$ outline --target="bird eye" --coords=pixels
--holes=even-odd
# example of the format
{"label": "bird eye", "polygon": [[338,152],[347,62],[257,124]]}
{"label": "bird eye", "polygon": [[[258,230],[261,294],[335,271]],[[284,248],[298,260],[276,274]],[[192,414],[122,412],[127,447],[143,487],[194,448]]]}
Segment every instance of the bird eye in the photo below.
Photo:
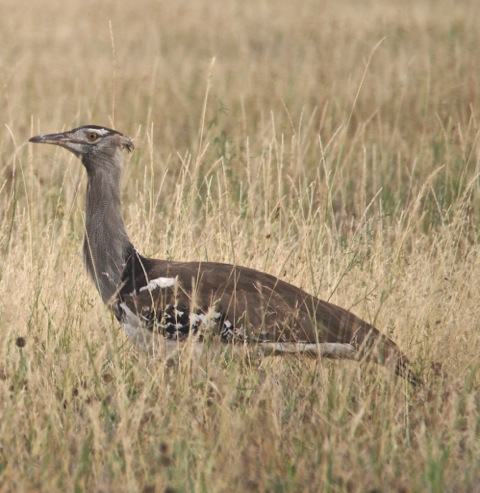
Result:
{"label": "bird eye", "polygon": [[89,142],[93,142],[97,140],[98,136],[97,134],[92,132],[88,134],[87,138]]}

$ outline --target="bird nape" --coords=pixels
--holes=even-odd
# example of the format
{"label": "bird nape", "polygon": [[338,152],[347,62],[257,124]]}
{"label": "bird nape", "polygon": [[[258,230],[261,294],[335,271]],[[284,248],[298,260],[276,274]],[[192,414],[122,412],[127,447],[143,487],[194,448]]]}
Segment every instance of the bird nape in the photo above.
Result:
{"label": "bird nape", "polygon": [[123,164],[122,150],[132,151],[134,146],[131,140],[120,132],[95,125],[88,125],[64,132],[31,137],[30,142],[60,145],[80,158],[87,171],[86,221],[83,248],[85,265],[103,300],[111,309],[134,343],[141,349],[152,353],[176,350],[187,340],[200,348],[206,340],[215,340],[232,345],[254,346],[265,355],[295,354],[300,353],[315,357],[326,357],[373,361],[384,365],[413,384],[419,384],[420,380],[411,369],[407,358],[393,341],[370,324],[345,309],[317,298],[298,288],[271,275],[241,266],[210,262],[176,262],[143,257],[135,248],[128,237],[121,210],[120,181]]}

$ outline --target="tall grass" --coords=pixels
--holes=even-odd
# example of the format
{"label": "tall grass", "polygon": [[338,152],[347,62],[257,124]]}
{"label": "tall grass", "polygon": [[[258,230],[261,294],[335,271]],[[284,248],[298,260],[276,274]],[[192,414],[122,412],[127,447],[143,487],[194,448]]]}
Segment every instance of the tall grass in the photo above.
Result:
{"label": "tall grass", "polygon": [[[261,1],[93,2],[30,2],[4,0],[0,33],[0,324],[0,491],[205,491],[466,491],[480,488],[479,294],[479,42],[477,1],[368,2]],[[199,363],[187,362],[173,369],[134,351],[84,274],[80,259],[85,173],[78,161],[62,149],[28,146],[28,137],[88,123],[113,126],[135,138],[136,151],[127,158],[123,191],[125,220],[134,243],[144,253],[155,257],[233,262],[267,271],[355,312],[392,337],[410,357],[427,383],[424,389],[413,390],[381,368],[346,362],[288,359],[247,362],[209,351]],[[432,362],[441,364],[441,374],[432,370]]]}

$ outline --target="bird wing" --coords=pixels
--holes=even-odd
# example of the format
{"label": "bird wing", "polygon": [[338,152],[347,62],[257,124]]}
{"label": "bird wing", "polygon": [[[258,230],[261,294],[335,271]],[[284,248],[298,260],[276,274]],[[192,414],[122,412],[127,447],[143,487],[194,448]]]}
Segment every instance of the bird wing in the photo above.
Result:
{"label": "bird wing", "polygon": [[303,352],[307,354],[358,359],[366,358],[377,363],[391,366],[395,373],[403,376],[413,383],[418,383],[417,378],[409,368],[408,360],[395,343],[370,324],[343,308],[315,297],[302,290],[271,275],[244,267],[212,262],[173,262],[146,258],[134,252],[126,266],[121,287],[114,308],[117,318],[128,327],[129,317],[137,317],[134,324],[140,320],[143,329],[164,335],[167,339],[182,340],[192,333],[202,337],[219,337],[224,342],[260,343],[265,348],[271,348],[271,353]]}
{"label": "bird wing", "polygon": [[187,335],[191,327],[207,319],[211,326],[216,324],[222,338],[254,342],[305,342],[309,343],[330,342],[351,343],[361,332],[376,330],[371,326],[343,308],[318,299],[302,290],[275,277],[249,268],[214,262],[172,262],[145,258],[136,253],[128,264],[123,276],[124,280],[118,299],[132,311],[143,318],[153,330],[155,324],[169,334],[174,332],[181,336]]}

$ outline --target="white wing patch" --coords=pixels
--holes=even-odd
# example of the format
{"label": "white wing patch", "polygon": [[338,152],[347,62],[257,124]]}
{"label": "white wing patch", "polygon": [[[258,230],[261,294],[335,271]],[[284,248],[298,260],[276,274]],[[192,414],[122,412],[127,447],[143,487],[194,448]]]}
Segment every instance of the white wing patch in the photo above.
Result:
{"label": "white wing patch", "polygon": [[194,326],[198,326],[200,323],[207,324],[208,320],[207,316],[205,314],[201,313],[197,314],[198,313],[191,313],[189,316],[189,320],[191,325]]}
{"label": "white wing patch", "polygon": [[273,354],[283,354],[306,353],[317,355],[320,357],[326,357],[344,359],[356,359],[357,353],[352,345],[347,343],[319,343],[293,342],[289,343],[279,342],[265,342],[257,344],[264,350],[266,355]]}
{"label": "white wing patch", "polygon": [[141,292],[147,290],[151,292],[152,291],[158,288],[162,289],[169,288],[174,286],[176,282],[176,278],[160,277],[149,281],[147,285],[140,288],[139,291]]}

